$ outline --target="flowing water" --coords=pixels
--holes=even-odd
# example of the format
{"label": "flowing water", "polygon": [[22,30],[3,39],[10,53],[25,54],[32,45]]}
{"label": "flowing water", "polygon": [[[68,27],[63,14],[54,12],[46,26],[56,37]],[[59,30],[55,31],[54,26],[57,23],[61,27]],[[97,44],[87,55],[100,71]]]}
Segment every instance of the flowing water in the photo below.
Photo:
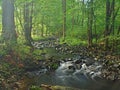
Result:
{"label": "flowing water", "polygon": [[72,70],[72,69],[70,70],[67,68],[70,64],[71,66],[71,64],[67,62],[68,63],[62,63],[60,67],[54,72],[46,73],[38,76],[37,83],[38,85],[42,84],[57,85],[68,86],[82,89],[91,90],[111,90],[110,88],[112,87],[108,86],[112,83],[109,82],[104,80],[99,77],[100,73],[95,76],[92,79],[92,74],[90,77],[89,73],[90,75],[90,72],[86,70],[84,70],[83,66],[82,69],[76,70]]}
{"label": "flowing water", "polygon": [[[120,86],[119,88],[120,82],[116,82],[105,80],[101,77],[101,73],[102,65],[100,62],[93,62],[93,60],[86,58],[82,59],[80,55],[64,54],[59,53],[53,48],[48,48],[43,51],[46,52],[51,56],[54,56],[54,58],[61,60],[60,66],[53,72],[47,72],[47,70],[45,69],[41,72],[45,72],[43,73],[39,73],[42,71],[34,71],[30,73],[35,73],[36,80],[35,85],[46,84],[53,85],[57,85],[68,86],[82,89],[89,90],[120,90]],[[81,60],[82,63],[74,63],[78,60]],[[67,60],[62,60],[65,59]],[[70,59],[71,58],[73,59]],[[91,64],[88,64],[89,63]]]}

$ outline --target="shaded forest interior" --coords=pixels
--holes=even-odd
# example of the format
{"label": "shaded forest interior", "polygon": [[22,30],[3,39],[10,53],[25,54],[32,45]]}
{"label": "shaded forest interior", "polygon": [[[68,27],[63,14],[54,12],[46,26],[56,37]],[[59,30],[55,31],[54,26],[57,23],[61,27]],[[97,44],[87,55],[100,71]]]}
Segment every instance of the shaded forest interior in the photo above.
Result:
{"label": "shaded forest interior", "polygon": [[[84,54],[93,58],[96,60],[102,58],[109,59],[104,63],[108,65],[112,66],[114,62],[119,64],[117,68],[120,67],[120,0],[0,0],[0,87],[7,87],[6,85],[10,83],[6,80],[11,76],[17,79],[11,83],[16,82],[22,78],[26,68],[25,65],[29,63],[31,66],[42,58],[39,54],[46,54],[48,50],[44,51],[45,44],[51,47],[57,48],[63,51],[71,53],[75,52]],[[50,56],[50,57],[46,55],[45,58],[48,65],[47,67],[51,66],[53,71],[59,66],[56,61],[48,61],[55,58]],[[63,50],[59,47],[64,47],[64,46],[68,48]],[[80,48],[85,48],[85,54]],[[15,76],[17,72],[19,77]],[[15,87],[16,83],[14,83],[14,88]],[[42,47],[37,46],[38,44]],[[41,43],[34,43],[39,42]],[[8,89],[3,89],[6,90]],[[16,90],[18,89],[13,89]],[[38,90],[40,89],[35,89]]]}

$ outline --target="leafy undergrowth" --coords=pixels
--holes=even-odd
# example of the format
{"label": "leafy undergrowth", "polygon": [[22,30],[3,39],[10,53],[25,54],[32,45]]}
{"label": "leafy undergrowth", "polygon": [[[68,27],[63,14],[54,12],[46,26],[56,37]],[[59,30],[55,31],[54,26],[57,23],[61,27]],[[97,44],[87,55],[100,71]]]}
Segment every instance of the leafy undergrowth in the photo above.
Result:
{"label": "leafy undergrowth", "polygon": [[[7,88],[11,88],[16,87],[15,82],[18,82],[24,75],[26,69],[29,69],[38,68],[39,66],[37,61],[40,60],[41,56],[40,54],[43,53],[41,50],[35,49],[35,48],[24,45],[15,45],[15,46],[11,48],[7,48],[4,44],[1,48],[0,46],[1,49],[0,54],[0,61],[1,59],[0,64],[0,88],[1,86],[0,90],[3,89],[2,87],[6,88],[4,89],[6,90]],[[52,61],[47,60],[46,63],[46,65],[50,66],[52,69],[56,69],[58,67],[58,63],[57,65],[54,60]],[[19,86],[19,84],[16,85],[20,87],[23,87],[21,86]],[[20,89],[23,90],[27,90],[25,89]],[[23,86],[24,87],[25,83]]]}
{"label": "leafy undergrowth", "polygon": [[62,43],[66,43],[71,46],[75,46],[78,45],[83,46],[87,46],[87,42],[82,40],[78,38],[72,38],[69,36],[70,37],[66,37],[64,41],[62,37],[60,40],[61,45]]}
{"label": "leafy undergrowth", "polygon": [[34,62],[34,60],[37,60],[39,58],[37,54],[38,54],[40,53],[36,50],[33,51],[35,52],[33,52],[31,47],[23,45],[16,45],[12,47],[14,48],[7,48],[7,46],[3,45],[0,48],[0,87],[10,88],[11,86],[8,85],[11,83],[13,83],[17,81],[23,76],[24,72],[24,67],[25,67],[27,63],[26,62],[25,64],[26,60]]}

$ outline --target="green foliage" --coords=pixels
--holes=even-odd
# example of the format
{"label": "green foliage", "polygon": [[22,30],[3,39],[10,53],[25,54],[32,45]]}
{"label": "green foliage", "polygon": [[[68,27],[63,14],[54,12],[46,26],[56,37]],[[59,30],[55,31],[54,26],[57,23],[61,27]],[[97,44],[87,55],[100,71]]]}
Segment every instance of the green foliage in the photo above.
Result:
{"label": "green foliage", "polygon": [[113,49],[113,46],[116,50],[116,51],[120,53],[120,36],[118,35],[119,36],[115,35],[117,36],[112,35],[108,37],[109,41],[109,47],[110,45]]}
{"label": "green foliage", "polygon": [[5,78],[9,77],[11,73],[9,67],[10,69],[10,64],[8,63],[2,62],[2,64],[0,64],[0,76]]}
{"label": "green foliage", "polygon": [[79,38],[73,38],[72,36],[72,38],[68,36],[64,39],[66,40],[64,42],[62,37],[60,40],[61,45],[63,43],[67,43],[69,45],[73,45],[71,46],[77,45],[81,45],[81,46],[85,45],[86,46],[87,45],[87,41],[83,40],[82,40]]}
{"label": "green foliage", "polygon": [[32,86],[31,85],[30,90],[42,90],[40,87],[36,86]]}
{"label": "green foliage", "polygon": [[13,47],[13,49],[19,56],[22,60],[25,60],[28,56],[29,58],[29,56],[31,53],[31,47],[30,46],[22,45],[24,44],[21,45],[17,45]]}
{"label": "green foliage", "polygon": [[[39,54],[42,53],[38,50],[34,50],[32,53],[30,52],[31,48],[27,46],[23,45],[25,43],[24,30],[24,19],[23,15],[24,11],[24,3],[27,2],[31,2],[33,1],[33,13],[31,14],[33,18],[32,19],[32,33],[31,33],[34,40],[38,40],[41,39],[41,35],[40,37],[42,26],[42,22],[44,27],[43,33],[45,37],[46,33],[46,30],[48,34],[46,35],[55,35],[61,38],[60,41],[62,43],[66,42],[67,43],[70,45],[86,45],[87,43],[88,37],[87,32],[88,26],[87,28],[88,20],[88,2],[85,2],[83,5],[83,2],[78,0],[67,0],[66,9],[66,30],[65,35],[66,33],[65,41],[63,41],[62,35],[63,21],[62,2],[61,0],[16,0],[14,3],[15,3],[15,18],[16,32],[19,34],[17,40],[19,45],[18,45],[14,47],[14,46],[14,42],[12,47],[16,48],[15,49],[15,51],[19,53],[22,58],[22,59],[27,57],[27,55],[32,54],[35,59],[39,59]],[[105,26],[106,22],[105,23],[106,15],[106,1],[100,0],[94,0],[93,3],[94,14],[93,27],[92,33],[98,35],[97,40],[98,38],[98,42],[100,41],[104,41],[105,38],[104,37]],[[120,38],[115,36],[117,34],[120,21],[120,12],[116,13],[117,9],[119,8],[120,2],[120,1],[115,1],[115,11],[116,17],[114,27],[115,31],[114,29],[115,34],[114,36],[110,35],[109,39],[110,43],[111,43],[116,40],[116,41]],[[1,55],[5,55],[7,52],[0,47],[1,51],[0,52]],[[2,31],[2,19],[0,19],[0,35]],[[93,43],[96,43],[95,37],[93,35],[92,40],[93,38]],[[0,8],[0,15],[2,11]],[[118,47],[119,49],[119,44],[115,47]],[[0,17],[1,18],[2,18],[1,14]],[[110,0],[111,3],[112,0]],[[0,3],[1,5],[1,0]],[[83,19],[83,24],[82,22]]]}
{"label": "green foliage", "polygon": [[[87,43],[87,39],[86,35],[87,37],[86,33],[87,34],[85,29],[82,29],[82,26],[81,28],[76,25],[73,27],[73,30],[70,29],[66,31],[66,33],[65,42],[69,44],[70,45],[86,45]],[[61,38],[60,41],[61,43],[65,43],[63,41],[63,38]]]}
{"label": "green foliage", "polygon": [[55,70],[56,69],[57,69],[59,65],[56,63],[52,63],[51,68]]}
{"label": "green foliage", "polygon": [[[35,32],[37,32],[34,38],[37,39],[39,39],[40,34],[38,33],[41,33],[41,28],[40,26],[42,22],[42,20],[44,15],[44,19],[43,21],[45,29],[48,29],[48,32],[55,34],[57,32],[62,32],[62,22],[63,24],[62,16],[62,5],[61,0],[35,0],[34,3],[34,7],[33,22],[33,28],[32,33]],[[68,0],[67,3],[66,9],[66,13],[67,21],[66,19],[67,28],[67,32],[66,33],[68,37],[70,35],[69,32],[73,33],[72,37],[71,35],[71,38],[75,36],[79,37],[80,39],[80,40],[85,37],[87,37],[87,34],[86,35],[85,32],[87,33],[87,29],[88,12],[87,6],[88,2],[85,2],[84,6],[82,3],[83,2],[76,0],[78,1],[72,0]],[[105,4],[106,6],[106,1],[100,0],[94,0],[94,20],[96,21],[97,33],[98,34],[103,35],[104,30],[105,26],[105,15],[106,11]],[[24,11],[24,9],[20,7],[22,7],[24,6],[25,0],[18,0],[14,3],[17,5],[18,10],[18,14],[19,14]],[[119,23],[120,12],[118,12],[115,23],[115,27],[118,27]],[[119,6],[120,2],[118,1],[116,1],[115,5],[115,9],[116,11]],[[84,19],[83,28],[80,27],[82,26],[81,23],[82,19]],[[78,32],[76,32],[76,27],[78,31],[79,30],[80,30],[78,34]],[[73,31],[70,31],[73,25]],[[23,17],[19,17],[22,19],[20,20],[23,21]],[[20,25],[18,21],[17,24],[20,27]],[[33,0],[26,0],[30,2]],[[44,35],[46,32],[46,30],[44,30]],[[95,26],[93,29],[93,32],[94,34],[94,30]],[[76,25],[74,28],[73,24]],[[20,9],[22,10],[21,12],[19,11]],[[21,29],[22,28],[19,28],[17,29]],[[18,19],[18,16],[16,16],[17,17]],[[73,21],[74,18],[74,23]],[[113,0],[109,0],[111,1]],[[79,34],[80,33],[82,34]]]}
{"label": "green foliage", "polygon": [[0,45],[0,56],[5,56],[7,53],[6,46],[4,45]]}
{"label": "green foliage", "polygon": [[33,53],[32,51],[32,57],[35,59],[33,60],[38,60],[42,57],[39,55],[43,52],[42,51],[38,49],[34,49]]}
{"label": "green foliage", "polygon": [[0,70],[5,70],[9,69],[10,65],[11,64],[5,63],[4,62],[0,68]]}
{"label": "green foliage", "polygon": [[67,42],[71,45],[73,45],[80,44],[80,40],[75,38],[68,37],[66,40],[66,42]]}

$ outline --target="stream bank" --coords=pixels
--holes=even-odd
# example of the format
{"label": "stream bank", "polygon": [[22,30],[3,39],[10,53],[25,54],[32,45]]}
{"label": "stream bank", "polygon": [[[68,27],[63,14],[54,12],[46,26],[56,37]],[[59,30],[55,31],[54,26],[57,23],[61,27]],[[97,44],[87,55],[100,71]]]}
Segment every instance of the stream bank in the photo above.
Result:
{"label": "stream bank", "polygon": [[[32,58],[27,59],[23,62],[24,66],[20,69],[20,67],[17,73],[8,78],[11,79],[12,77],[12,80],[7,80],[5,83],[4,80],[1,80],[3,86],[10,88],[12,88],[11,90],[16,90],[12,87],[16,88],[20,88],[17,90],[27,90],[32,85],[36,85],[40,86],[42,84],[63,85],[61,86],[71,86],[75,88],[87,89],[91,90],[106,90],[106,88],[110,90],[119,90],[119,86],[120,72],[120,62],[119,57],[113,55],[113,56],[108,52],[102,51],[98,49],[100,48],[97,49],[78,46],[71,47],[65,43],[63,44],[59,44],[57,40],[56,42],[56,39],[46,39],[48,40],[44,40],[37,42],[32,42],[34,49],[40,49],[38,50],[42,52],[40,53],[39,54],[40,58],[36,60],[32,60]],[[99,87],[95,87],[96,84],[96,86],[100,85]],[[8,81],[13,81],[9,83]],[[6,89],[8,88],[4,89],[2,90],[8,90]],[[100,84],[104,82],[104,84]],[[4,83],[7,85],[3,85]]]}

